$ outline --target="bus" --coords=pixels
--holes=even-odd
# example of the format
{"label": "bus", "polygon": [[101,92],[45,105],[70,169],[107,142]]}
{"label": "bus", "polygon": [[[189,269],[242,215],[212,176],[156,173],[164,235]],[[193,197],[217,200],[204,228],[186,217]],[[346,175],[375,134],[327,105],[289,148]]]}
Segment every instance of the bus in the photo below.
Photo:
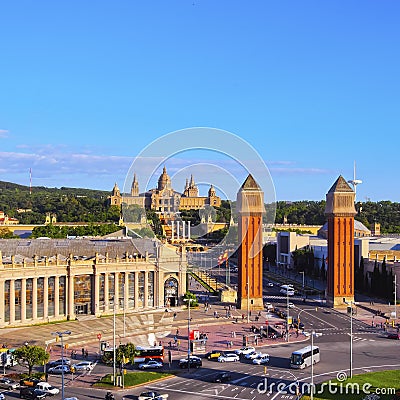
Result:
{"label": "bus", "polygon": [[162,362],[164,361],[164,347],[162,346],[152,346],[146,347],[140,346],[136,346],[135,351],[134,363],[141,363],[151,359],[156,360],[158,360]]}
{"label": "bus", "polygon": [[311,350],[311,346],[308,346],[292,353],[290,359],[290,368],[302,369],[311,365],[313,361],[314,364],[320,361],[320,350],[318,346],[313,346]]}
{"label": "bus", "polygon": [[294,296],[295,292],[293,286],[291,285],[282,285],[280,288],[280,293],[286,295],[290,296]]}
{"label": "bus", "polygon": [[[147,347],[139,346],[135,346],[135,354],[134,359],[132,363],[141,363],[151,359],[156,360],[163,362],[164,360],[164,346],[151,346]],[[113,363],[114,351],[112,347],[107,347],[103,349],[102,360],[105,364],[110,365]]]}

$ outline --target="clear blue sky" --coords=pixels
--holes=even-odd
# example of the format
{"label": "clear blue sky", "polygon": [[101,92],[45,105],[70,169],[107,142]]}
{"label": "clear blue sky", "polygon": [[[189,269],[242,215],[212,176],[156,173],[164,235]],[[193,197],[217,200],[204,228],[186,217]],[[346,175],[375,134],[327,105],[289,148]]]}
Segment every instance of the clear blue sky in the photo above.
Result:
{"label": "clear blue sky", "polygon": [[122,186],[131,162],[147,144],[170,132],[188,127],[205,126],[226,130],[238,135],[254,147],[267,164],[273,179],[278,200],[321,200],[340,173],[349,180],[353,173],[353,161],[357,160],[357,176],[364,181],[357,189],[358,199],[399,201],[398,175],[400,111],[400,4],[397,0],[377,1],[267,1],[176,0],[148,1],[121,0],[117,1],[7,1],[0,4],[0,179],[28,185],[31,167],[33,185],[81,187],[111,190],[115,182]]}

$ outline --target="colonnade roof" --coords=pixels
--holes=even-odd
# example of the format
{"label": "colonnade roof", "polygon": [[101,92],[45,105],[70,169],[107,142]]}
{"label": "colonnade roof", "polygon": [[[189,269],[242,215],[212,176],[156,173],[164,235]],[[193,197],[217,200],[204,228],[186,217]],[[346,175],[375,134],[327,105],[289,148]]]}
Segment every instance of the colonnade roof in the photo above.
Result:
{"label": "colonnade roof", "polygon": [[71,255],[88,259],[93,257],[97,254],[102,255],[108,254],[110,258],[121,257],[126,253],[133,256],[140,256],[144,257],[146,253],[150,256],[155,256],[157,243],[156,240],[127,238],[125,239],[100,239],[0,239],[0,250],[4,257],[15,255],[19,255],[24,257],[33,258],[35,255],[39,257],[51,257],[57,255],[68,257]]}

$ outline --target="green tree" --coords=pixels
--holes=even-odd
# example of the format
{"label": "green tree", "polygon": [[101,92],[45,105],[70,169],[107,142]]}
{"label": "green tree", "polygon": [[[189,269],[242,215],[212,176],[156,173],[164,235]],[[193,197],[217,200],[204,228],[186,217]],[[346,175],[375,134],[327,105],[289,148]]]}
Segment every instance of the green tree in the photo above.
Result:
{"label": "green tree", "polygon": [[134,363],[135,349],[136,351],[135,345],[132,343],[128,343],[126,344],[122,344],[117,348],[116,357],[116,361],[118,365],[124,364],[128,364],[129,363],[133,365]]}
{"label": "green tree", "polygon": [[188,304],[188,299],[190,302],[190,307],[196,307],[198,306],[198,302],[197,298],[195,294],[187,290],[183,297],[183,302],[184,300],[185,304]]}
{"label": "green tree", "polygon": [[28,368],[28,375],[31,376],[32,372],[34,366],[44,365],[49,359],[49,355],[42,347],[34,345],[25,345],[15,350],[14,354],[19,364]]}

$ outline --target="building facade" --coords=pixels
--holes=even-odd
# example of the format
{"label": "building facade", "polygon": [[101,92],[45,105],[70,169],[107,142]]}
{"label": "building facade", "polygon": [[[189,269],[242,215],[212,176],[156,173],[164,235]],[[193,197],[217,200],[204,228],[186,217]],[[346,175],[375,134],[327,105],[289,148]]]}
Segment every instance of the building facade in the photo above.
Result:
{"label": "building facade", "polygon": [[221,199],[216,194],[215,188],[211,185],[207,196],[199,196],[199,191],[192,175],[190,181],[186,179],[186,184],[183,193],[179,193],[173,189],[171,179],[167,172],[165,166],[162,173],[159,178],[157,187],[143,193],[139,193],[139,184],[135,174],[133,180],[130,193],[122,195],[116,183],[109,198],[109,205],[125,206],[136,205],[148,210],[152,210],[164,216],[172,216],[180,210],[196,210],[204,208],[207,205],[218,207],[221,205]]}
{"label": "building facade", "polygon": [[157,241],[142,239],[122,239],[102,240],[80,239],[42,239],[12,240],[2,239],[0,245],[0,327],[17,326],[39,323],[74,319],[80,315],[94,315],[98,317],[123,310],[128,313],[151,309],[178,305],[179,299],[186,291],[186,257],[184,253],[177,254],[175,249],[170,249]]}

